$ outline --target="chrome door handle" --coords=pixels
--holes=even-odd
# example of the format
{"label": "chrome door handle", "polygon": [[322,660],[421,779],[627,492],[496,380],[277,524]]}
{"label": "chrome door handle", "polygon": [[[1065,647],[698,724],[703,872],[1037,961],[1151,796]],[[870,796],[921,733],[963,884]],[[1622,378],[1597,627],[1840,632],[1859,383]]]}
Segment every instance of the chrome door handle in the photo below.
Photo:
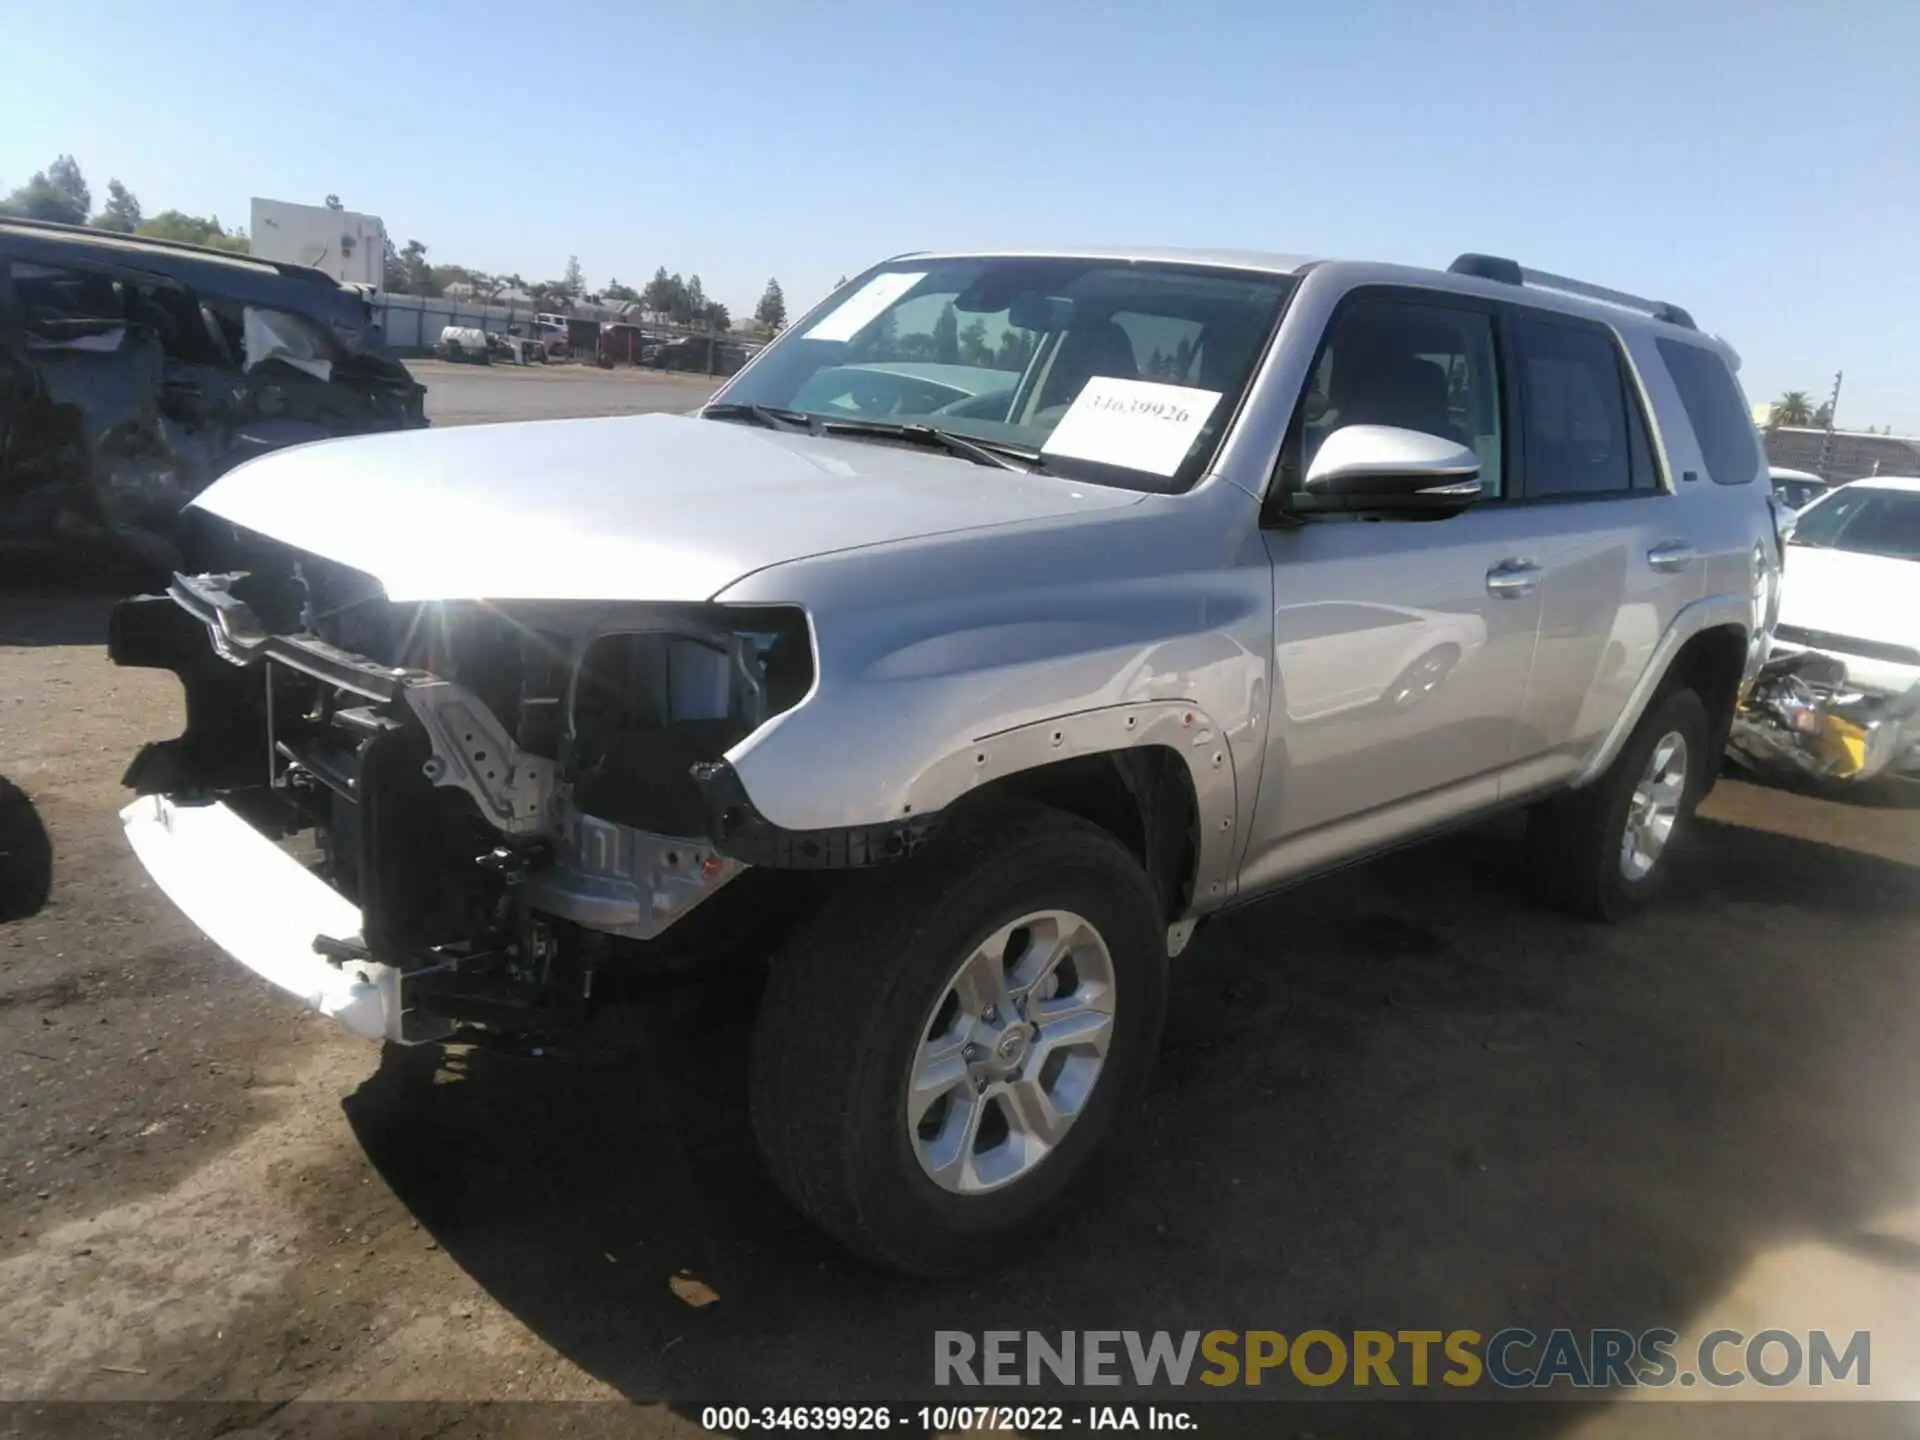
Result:
{"label": "chrome door handle", "polygon": [[1647,552],[1647,562],[1653,569],[1666,573],[1676,573],[1686,570],[1698,557],[1698,551],[1683,539],[1660,543]]}
{"label": "chrome door handle", "polygon": [[1537,588],[1541,573],[1539,566],[1529,560],[1514,558],[1500,561],[1488,570],[1486,577],[1486,587],[1489,593],[1497,598],[1509,599],[1526,597]]}

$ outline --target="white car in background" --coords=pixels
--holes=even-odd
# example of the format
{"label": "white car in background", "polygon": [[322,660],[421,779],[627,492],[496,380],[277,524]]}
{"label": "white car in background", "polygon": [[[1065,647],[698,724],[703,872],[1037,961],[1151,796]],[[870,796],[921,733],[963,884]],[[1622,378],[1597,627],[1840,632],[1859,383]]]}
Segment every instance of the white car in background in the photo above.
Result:
{"label": "white car in background", "polygon": [[1845,714],[1873,738],[1860,755],[1862,778],[1885,770],[1920,776],[1920,476],[1865,478],[1831,490],[1798,512],[1788,543],[1773,649],[1776,656],[1810,652],[1844,666],[1844,680],[1817,687],[1832,692],[1821,697],[1828,709]]}

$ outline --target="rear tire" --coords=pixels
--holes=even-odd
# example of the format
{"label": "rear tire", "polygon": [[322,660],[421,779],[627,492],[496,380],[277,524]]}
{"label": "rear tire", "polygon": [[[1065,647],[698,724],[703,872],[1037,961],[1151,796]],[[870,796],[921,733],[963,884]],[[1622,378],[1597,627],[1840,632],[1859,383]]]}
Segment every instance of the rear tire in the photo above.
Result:
{"label": "rear tire", "polygon": [[1526,847],[1535,882],[1548,899],[1575,914],[1606,921],[1621,920],[1647,906],[1664,890],[1672,848],[1684,838],[1719,756],[1709,753],[1709,719],[1699,695],[1691,689],[1675,689],[1655,700],[1614,761],[1593,784],[1536,806],[1529,815]]}
{"label": "rear tire", "polygon": [[[1020,1240],[1052,1220],[1069,1186],[1119,1119],[1133,1110],[1148,1081],[1166,1006],[1164,923],[1145,871],[1109,833],[1062,812],[1027,802],[1007,802],[954,822],[920,858],[855,876],[774,963],[752,1041],[751,1106],[758,1141],[779,1188],[819,1227],[865,1260],[908,1274],[943,1275],[1018,1258]],[[1064,955],[1044,980],[1042,954]]]}

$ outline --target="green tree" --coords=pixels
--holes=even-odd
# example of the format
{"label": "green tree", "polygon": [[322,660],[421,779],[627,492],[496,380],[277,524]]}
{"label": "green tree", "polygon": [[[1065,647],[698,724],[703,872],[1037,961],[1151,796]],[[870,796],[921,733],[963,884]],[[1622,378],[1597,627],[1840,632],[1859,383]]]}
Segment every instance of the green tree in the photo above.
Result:
{"label": "green tree", "polygon": [[324,200],[324,207],[333,211],[344,211],[344,206],[337,193],[329,193]]}
{"label": "green tree", "polygon": [[95,228],[128,234],[135,233],[139,228],[143,218],[141,206],[136,196],[116,178],[109,181],[107,189],[108,199],[102,211],[90,220],[89,224]]}
{"label": "green tree", "polygon": [[977,317],[959,332],[958,339],[960,357],[964,364],[978,366],[989,366],[993,363],[994,351],[987,341],[987,329],[985,319]]}
{"label": "green tree", "polygon": [[639,304],[647,311],[671,315],[676,313],[681,307],[685,289],[684,283],[677,274],[670,276],[665,267],[660,266],[655,275],[641,291]]}
{"label": "green tree", "polygon": [[639,303],[641,299],[641,293],[621,283],[616,278],[610,280],[600,293],[610,301],[632,304]]}
{"label": "green tree", "polygon": [[407,293],[428,297],[435,296],[441,293],[431,265],[427,262],[428,247],[416,239],[410,239],[398,254],[405,281],[404,286]]}
{"label": "green tree", "polygon": [[135,233],[155,238],[202,245],[244,253],[249,252],[250,246],[244,231],[237,228],[230,233],[222,227],[216,216],[202,217],[188,215],[178,210],[167,210],[142,222]]}
{"label": "green tree", "polygon": [[53,187],[69,199],[84,218],[91,207],[91,192],[75,159],[70,155],[61,155],[50,165],[46,174]]}
{"label": "green tree", "polygon": [[577,299],[585,294],[585,285],[584,274],[577,255],[570,255],[559,287],[572,299]]}
{"label": "green tree", "polygon": [[756,307],[755,319],[770,331],[778,332],[786,326],[787,318],[784,295],[777,278],[770,278]]}
{"label": "green tree", "polygon": [[1811,417],[1810,423],[1812,427],[1822,429],[1829,428],[1833,422],[1833,412],[1831,402],[1822,402]]}
{"label": "green tree", "polygon": [[91,192],[77,163],[71,155],[62,154],[45,170],[35,173],[25,185],[15,190],[0,206],[0,212],[36,219],[76,225],[85,225],[91,206]]}
{"label": "green tree", "polygon": [[1770,424],[1774,426],[1806,426],[1812,421],[1814,412],[1810,397],[1806,391],[1790,390],[1782,394],[1771,406]]}
{"label": "green tree", "polygon": [[948,364],[957,363],[959,359],[958,322],[956,309],[949,301],[943,308],[935,323],[932,333],[934,341],[934,354],[937,361]]}
{"label": "green tree", "polygon": [[1033,353],[1033,340],[1031,336],[1013,328],[1003,329],[993,363],[999,368],[1018,371],[1025,368]]}

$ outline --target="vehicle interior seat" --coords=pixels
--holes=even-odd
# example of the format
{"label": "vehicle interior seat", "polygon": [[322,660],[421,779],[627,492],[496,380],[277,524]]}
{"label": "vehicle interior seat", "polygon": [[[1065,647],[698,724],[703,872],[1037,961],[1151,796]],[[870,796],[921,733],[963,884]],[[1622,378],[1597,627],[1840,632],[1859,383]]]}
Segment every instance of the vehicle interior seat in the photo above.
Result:
{"label": "vehicle interior seat", "polygon": [[1138,364],[1133,345],[1125,329],[1110,317],[1070,329],[1061,342],[1033,408],[1035,419],[1051,418],[1071,404],[1091,378],[1098,376],[1139,379]]}
{"label": "vehicle interior seat", "polygon": [[1339,425],[1364,424],[1390,425],[1448,438],[1467,446],[1471,442],[1453,425],[1449,410],[1448,377],[1439,365],[1402,351],[1381,347],[1359,352],[1337,353],[1329,397]]}

